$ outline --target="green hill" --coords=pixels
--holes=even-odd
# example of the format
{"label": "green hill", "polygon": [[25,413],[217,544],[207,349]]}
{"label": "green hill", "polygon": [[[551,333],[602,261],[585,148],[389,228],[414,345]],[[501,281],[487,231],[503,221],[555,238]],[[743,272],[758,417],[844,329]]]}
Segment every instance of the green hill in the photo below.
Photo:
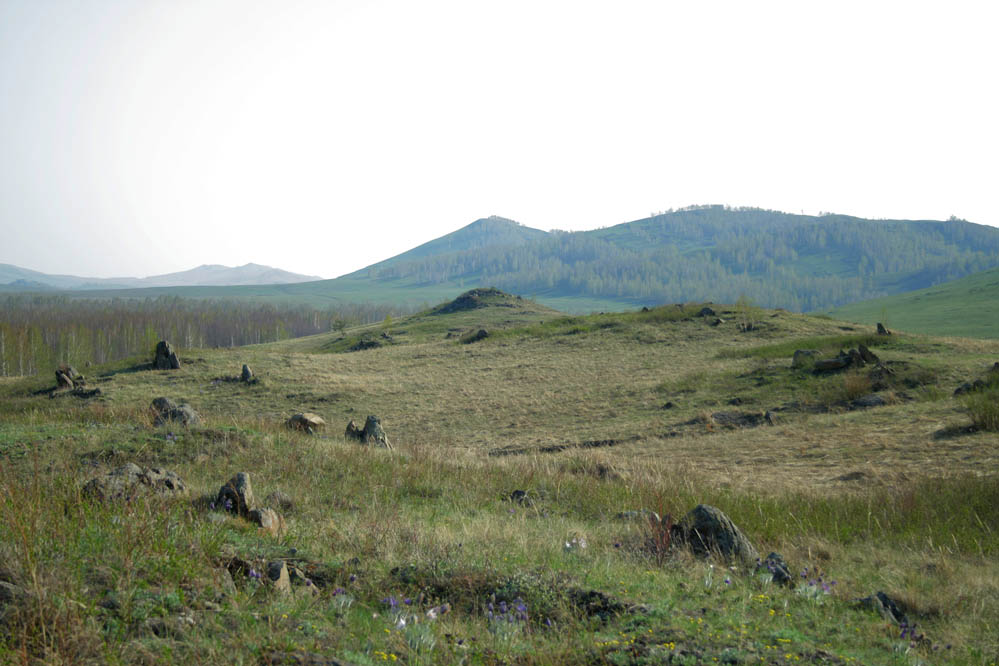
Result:
{"label": "green hill", "polygon": [[737,209],[701,205],[610,227],[584,232],[543,232],[500,218],[487,218],[399,255],[337,279],[288,285],[178,288],[75,292],[80,295],[141,297],[174,294],[187,297],[270,299],[319,305],[347,302],[387,303],[414,306],[441,302],[473,287],[494,286],[568,312],[585,312],[699,300],[734,302],[743,297],[759,305],[799,311],[812,311],[922,288],[999,266],[999,229],[960,221],[871,220],[840,215],[807,216],[757,209]]}
{"label": "green hill", "polygon": [[871,324],[880,321],[885,322],[891,327],[910,332],[938,335],[989,338],[999,337],[999,269],[993,269],[921,290],[864,301],[829,310],[827,314],[838,319]]}

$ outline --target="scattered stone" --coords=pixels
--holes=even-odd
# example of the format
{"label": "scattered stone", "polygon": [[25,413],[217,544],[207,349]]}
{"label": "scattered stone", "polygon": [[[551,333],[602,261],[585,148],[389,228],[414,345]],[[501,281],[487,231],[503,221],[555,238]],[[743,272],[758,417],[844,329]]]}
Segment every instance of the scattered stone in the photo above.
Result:
{"label": "scattered stone", "polygon": [[694,554],[705,556],[717,553],[728,559],[739,559],[747,563],[755,562],[759,556],[754,546],[728,517],[720,510],[709,505],[699,504],[684,516],[677,526],[678,533]]}
{"label": "scattered stone", "polygon": [[356,425],[352,420],[349,422],[345,431],[345,438],[358,441],[363,444],[373,445],[384,448],[390,449],[392,448],[380,423],[380,419],[374,415],[369,415],[366,420],[365,425],[363,429],[358,429]]}
{"label": "scattered stone", "polygon": [[727,412],[716,412],[710,415],[713,423],[719,426],[731,428],[746,427],[755,427],[760,425],[766,420],[764,414],[756,412],[725,411]]}
{"label": "scattered stone", "polygon": [[530,506],[534,504],[533,499],[529,496],[527,491],[518,489],[512,492],[509,497],[509,501],[526,506]]}
{"label": "scattered stone", "polygon": [[855,600],[856,604],[862,607],[877,611],[886,619],[899,625],[909,625],[908,619],[897,603],[882,591],[879,591],[873,595]]}
{"label": "scattered stone", "polygon": [[154,425],[159,426],[166,424],[168,422],[176,422],[186,426],[198,425],[200,422],[200,418],[196,412],[188,404],[184,403],[178,405],[168,398],[164,397],[159,397],[152,400],[151,409],[155,416]]}
{"label": "scattered stone", "polygon": [[263,508],[261,509],[254,509],[249,511],[247,517],[249,521],[255,524],[272,536],[278,537],[284,533],[286,525],[283,517],[274,510],[270,508]]}
{"label": "scattered stone", "polygon": [[967,382],[963,383],[955,389],[954,394],[956,396],[965,394],[971,392],[980,390],[986,387],[986,383],[980,379],[973,382]]}
{"label": "scattered stone", "polygon": [[676,407],[675,403],[671,401],[667,401],[662,407],[663,410],[668,410],[672,409]]}
{"label": "scattered stone", "polygon": [[55,374],[57,381],[57,390],[73,390],[75,386],[73,380],[65,373],[61,370],[56,370]]}
{"label": "scattered stone", "polygon": [[893,334],[880,322],[877,322],[877,335],[884,336],[889,336]]}
{"label": "scattered stone", "polygon": [[291,594],[291,585],[290,578],[287,566],[284,561],[272,561],[267,564],[266,573],[267,578],[273,586],[275,590],[283,594]]}
{"label": "scattered stone", "polygon": [[476,332],[465,336],[460,341],[465,344],[469,344],[477,342],[482,340],[488,337],[489,335],[488,331],[484,329],[480,329]]}
{"label": "scattered stone", "polygon": [[844,482],[857,481],[863,480],[866,476],[864,472],[860,471],[854,471],[833,478],[832,481],[840,481]]}
{"label": "scattered stone", "polygon": [[815,350],[795,350],[792,360],[791,367],[797,369],[810,367],[814,364],[817,353]]}
{"label": "scattered stone", "polygon": [[61,372],[76,384],[84,383],[85,377],[72,366],[66,363],[58,365],[57,371]]}
{"label": "scattered stone", "polygon": [[133,463],[127,463],[87,482],[82,489],[84,495],[103,501],[129,501],[141,495],[167,498],[187,495],[188,490],[181,478],[172,471],[141,467]]}
{"label": "scattered stone", "polygon": [[727,404],[735,406],[741,405],[743,401],[742,400],[742,399],[738,397],[734,397],[730,399],[729,399]]}
{"label": "scattered stone", "polygon": [[716,318],[709,324],[713,327],[716,327],[726,322],[725,321],[725,320],[721,318]]}
{"label": "scattered stone", "polygon": [[161,340],[156,346],[153,364],[154,368],[159,370],[180,369],[181,365],[179,360],[174,350],[169,342]]}
{"label": "scattered stone", "polygon": [[851,404],[852,407],[859,409],[868,408],[887,405],[888,403],[884,397],[876,393],[872,393],[855,399]]}
{"label": "scattered stone", "polygon": [[793,582],[789,567],[784,560],[781,555],[775,552],[771,552],[761,561],[757,561],[756,572],[767,572],[771,575],[773,583],[780,585],[791,586]]}
{"label": "scattered stone", "polygon": [[880,358],[871,352],[869,348],[862,344],[858,345],[858,351],[862,359],[865,363],[874,364],[880,363]]}
{"label": "scattered stone", "polygon": [[289,428],[299,430],[309,434],[313,434],[317,431],[325,427],[326,423],[324,419],[318,415],[313,413],[299,413],[294,415],[288,420],[287,425]]}
{"label": "scattered stone", "polygon": [[704,317],[712,317],[716,316],[716,312],[712,308],[705,306],[699,311],[697,316]]}
{"label": "scattered stone", "polygon": [[777,426],[778,419],[776,413],[768,409],[764,414],[764,419],[768,425],[773,426]]}
{"label": "scattered stone", "polygon": [[265,503],[269,506],[274,506],[285,512],[288,512],[294,510],[295,506],[294,500],[286,493],[281,491],[274,491],[265,498]]}
{"label": "scattered stone", "polygon": [[245,472],[240,472],[235,475],[224,485],[220,489],[217,495],[216,502],[217,507],[242,517],[247,518],[254,507],[255,501],[249,474]]}
{"label": "scattered stone", "polygon": [[241,381],[245,382],[249,382],[253,379],[253,374],[250,368],[247,364],[243,364],[241,374]]}

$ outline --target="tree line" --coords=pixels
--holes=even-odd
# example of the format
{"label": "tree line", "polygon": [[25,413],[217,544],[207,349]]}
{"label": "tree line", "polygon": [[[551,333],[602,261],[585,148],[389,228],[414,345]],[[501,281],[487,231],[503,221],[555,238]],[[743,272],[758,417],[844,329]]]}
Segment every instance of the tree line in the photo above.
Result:
{"label": "tree line", "polygon": [[822,309],[860,300],[926,287],[999,265],[999,230],[958,220],[944,222],[871,220],[839,215],[805,216],[758,209],[736,209],[707,205],[663,213],[635,222],[584,232],[558,232],[530,242],[464,250],[381,267],[373,278],[405,278],[428,284],[470,279],[523,295],[594,296],[636,303],[706,300],[733,302],[743,295],[761,305],[803,311]]}
{"label": "tree line", "polygon": [[157,341],[165,339],[182,348],[229,347],[270,342],[342,329],[348,326],[384,320],[386,316],[400,314],[400,308],[386,305],[344,304],[323,309],[301,305],[278,305],[229,300],[196,300],[170,296],[142,299],[77,299],[62,295],[16,294],[0,296],[0,376],[20,376],[48,372],[63,362],[78,365],[111,362],[139,354],[151,355]]}

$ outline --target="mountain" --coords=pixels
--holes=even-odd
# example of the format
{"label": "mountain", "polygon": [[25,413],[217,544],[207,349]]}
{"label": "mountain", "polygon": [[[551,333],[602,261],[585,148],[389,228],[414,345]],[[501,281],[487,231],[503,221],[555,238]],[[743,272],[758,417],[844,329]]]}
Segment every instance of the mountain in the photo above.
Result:
{"label": "mountain", "polygon": [[0,264],[0,291],[32,291],[58,289],[65,290],[94,290],[129,289],[153,287],[212,286],[258,285],[271,284],[287,284],[320,280],[318,276],[307,276],[257,264],[250,263],[233,268],[220,265],[204,265],[185,271],[142,278],[88,278],[66,275],[51,275],[7,264]]}
{"label": "mountain", "polygon": [[936,335],[985,338],[999,338],[999,269],[992,269],[928,288],[855,303],[830,310],[825,313],[837,319],[869,324],[884,322],[887,326],[908,332]]}
{"label": "mountain", "polygon": [[842,215],[797,215],[762,209],[695,206],[609,227],[580,232],[543,232],[497,216],[478,220],[461,229],[337,279],[292,284],[142,288],[112,291],[76,291],[76,295],[98,297],[153,297],[164,294],[196,298],[233,298],[305,303],[317,305],[346,302],[418,306],[441,303],[471,288],[493,286],[568,312],[606,311],[684,301],[734,302],[743,298],[758,305],[798,311],[824,310],[859,301],[928,287],[999,266],[999,229],[960,220],[873,220]]}

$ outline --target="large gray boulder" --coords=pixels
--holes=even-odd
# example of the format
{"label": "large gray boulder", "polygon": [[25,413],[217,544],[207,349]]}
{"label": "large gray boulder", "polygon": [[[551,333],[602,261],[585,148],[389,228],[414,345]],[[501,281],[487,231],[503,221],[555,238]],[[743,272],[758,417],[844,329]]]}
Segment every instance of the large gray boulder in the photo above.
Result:
{"label": "large gray boulder", "polygon": [[132,463],[127,463],[87,482],[83,487],[84,495],[101,500],[122,500],[129,501],[139,496],[160,497],[167,498],[187,495],[188,489],[180,477],[172,471],[155,468],[145,468]]}
{"label": "large gray boulder", "polygon": [[241,381],[245,382],[249,382],[253,379],[253,374],[250,368],[247,364],[243,364],[241,374]]}
{"label": "large gray boulder", "polygon": [[151,409],[154,414],[154,423],[157,427],[171,422],[186,426],[198,425],[200,422],[200,418],[190,405],[183,403],[179,405],[169,398],[163,397],[156,397],[151,404]]}
{"label": "large gray boulder", "polygon": [[317,414],[305,412],[296,414],[289,418],[286,424],[289,428],[302,431],[309,434],[313,434],[325,427],[326,423],[324,419]]}
{"label": "large gray boulder", "polygon": [[181,367],[179,359],[171,345],[168,341],[161,340],[156,346],[153,362],[154,368],[161,370],[178,369]]}
{"label": "large gray boulder", "polygon": [[249,474],[245,472],[239,472],[220,488],[216,500],[216,504],[219,508],[248,519],[250,513],[256,506]]}
{"label": "large gray boulder", "polygon": [[744,563],[754,563],[759,557],[757,550],[748,539],[730,519],[721,510],[709,505],[699,504],[684,516],[678,524],[678,531],[684,543],[696,554],[704,556],[716,554],[730,560],[740,560]]}
{"label": "large gray boulder", "polygon": [[382,426],[378,417],[370,415],[367,418],[363,429],[359,429],[352,420],[348,424],[345,433],[345,438],[355,440],[367,445],[372,445],[383,448],[391,449],[392,447]]}

